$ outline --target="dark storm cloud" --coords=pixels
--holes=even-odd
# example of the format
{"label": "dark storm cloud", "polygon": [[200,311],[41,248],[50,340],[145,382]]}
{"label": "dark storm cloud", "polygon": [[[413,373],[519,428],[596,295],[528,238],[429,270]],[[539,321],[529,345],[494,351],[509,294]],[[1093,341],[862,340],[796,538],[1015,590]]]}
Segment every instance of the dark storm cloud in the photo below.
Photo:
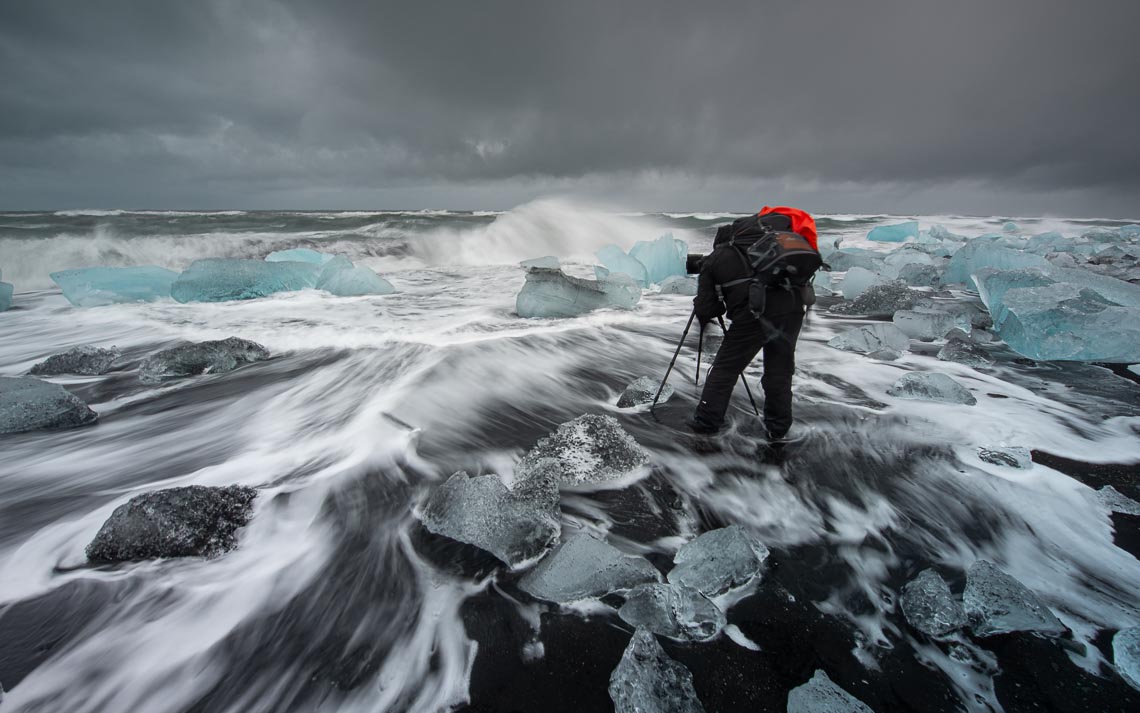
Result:
{"label": "dark storm cloud", "polygon": [[753,188],[814,201],[824,210],[892,210],[974,210],[995,192],[1008,198],[1006,212],[1052,209],[1070,215],[1104,210],[1133,215],[1139,184],[1140,48],[1134,39],[1140,4],[1123,2],[818,2],[319,2],[7,2],[0,10],[0,198],[6,208],[54,205],[256,205],[285,200],[314,207],[393,200],[449,205],[474,199],[503,203],[547,189],[646,200],[656,182],[677,208],[726,207]]}

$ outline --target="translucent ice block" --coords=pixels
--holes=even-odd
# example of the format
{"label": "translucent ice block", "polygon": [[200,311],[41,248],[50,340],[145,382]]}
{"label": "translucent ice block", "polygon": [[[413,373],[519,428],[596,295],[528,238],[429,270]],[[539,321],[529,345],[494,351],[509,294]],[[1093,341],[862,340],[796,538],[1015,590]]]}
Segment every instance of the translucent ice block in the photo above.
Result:
{"label": "translucent ice block", "polygon": [[553,318],[578,316],[594,310],[606,308],[631,309],[640,301],[641,291],[634,279],[620,274],[611,274],[601,279],[593,281],[568,276],[560,270],[540,268],[530,268],[527,272],[526,281],[516,300],[516,310],[520,317],[531,318]]}
{"label": "translucent ice block", "polygon": [[651,632],[639,627],[635,632],[619,663],[611,674],[608,691],[613,702],[615,713],[704,713],[704,708],[697,697],[692,681],[692,674],[685,666],[668,657]]}
{"label": "translucent ice block", "polygon": [[876,227],[869,232],[867,239],[872,241],[891,242],[902,242],[910,238],[917,238],[919,233],[918,221],[908,221],[902,223]]}
{"label": "translucent ice block", "polygon": [[760,574],[764,563],[769,555],[769,549],[738,525],[734,525],[704,533],[681,547],[674,558],[675,567],[667,574],[670,583],[687,585],[708,596],[713,596],[747,583]]}
{"label": "translucent ice block", "polygon": [[1035,594],[1015,579],[987,561],[979,560],[970,567],[967,573],[967,582],[963,595],[963,604],[975,634],[982,637],[1017,631],[1030,631],[1048,635],[1061,635],[1067,629],[1038,598]]}
{"label": "translucent ice block", "polygon": [[887,391],[888,395],[898,398],[970,405],[976,404],[976,398],[963,386],[947,375],[938,373],[910,372],[901,378]]}
{"label": "translucent ice block", "polygon": [[688,252],[688,245],[685,241],[676,239],[669,232],[652,242],[644,241],[638,241],[630,251],[630,256],[640,262],[646,269],[648,282],[658,284],[668,277],[673,276],[684,276],[686,272],[686,260]]}
{"label": "translucent ice block", "polygon": [[960,628],[966,624],[966,617],[963,608],[953,597],[949,587],[939,574],[931,569],[926,569],[904,587],[900,600],[902,610],[909,624],[919,631],[929,636],[941,636]]}
{"label": "translucent ice block", "polygon": [[642,288],[649,283],[648,274],[644,264],[627,254],[618,245],[609,244],[594,253],[610,273],[618,273],[627,275],[635,280]]}
{"label": "translucent ice block", "polygon": [[69,270],[51,273],[50,277],[61,289],[65,297],[75,306],[90,307],[120,303],[152,301],[171,297],[172,285],[178,276],[177,272],[154,266],[139,266],[135,267],[98,267]]}
{"label": "translucent ice block", "polygon": [[372,295],[382,295],[394,293],[395,289],[388,281],[382,278],[369,268],[361,266],[355,266],[345,269],[322,273],[316,284],[316,288],[341,297]]}
{"label": "translucent ice block", "polygon": [[174,281],[170,294],[179,302],[215,302],[254,299],[282,292],[295,291],[313,287],[321,271],[320,265],[304,262],[267,262],[263,260],[209,258],[196,261]]}
{"label": "translucent ice block", "polygon": [[656,634],[680,641],[702,641],[716,636],[726,624],[725,616],[719,607],[696,589],[678,584],[651,583],[641,585],[630,591],[618,613],[623,620],[635,627],[644,627]]}
{"label": "translucent ice block", "polygon": [[566,603],[600,597],[615,591],[631,589],[641,584],[661,581],[660,573],[643,557],[626,554],[606,543],[585,534],[579,534],[564,542],[542,560],[519,581],[519,588],[536,598],[559,603]]}

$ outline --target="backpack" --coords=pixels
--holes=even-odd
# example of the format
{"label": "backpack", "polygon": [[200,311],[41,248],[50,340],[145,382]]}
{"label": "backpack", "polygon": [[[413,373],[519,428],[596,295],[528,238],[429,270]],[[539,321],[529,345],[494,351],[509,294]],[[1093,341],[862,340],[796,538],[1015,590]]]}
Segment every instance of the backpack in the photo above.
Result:
{"label": "backpack", "polygon": [[[736,219],[718,239],[721,247],[735,250],[743,261],[750,276],[718,285],[722,289],[747,283],[749,288],[749,310],[758,318],[765,312],[767,290],[777,288],[799,292],[804,304],[810,307],[815,301],[813,282],[816,272],[824,265],[821,255],[808,238],[792,230],[793,218],[778,212],[764,212]],[[814,220],[810,228],[814,234]]]}

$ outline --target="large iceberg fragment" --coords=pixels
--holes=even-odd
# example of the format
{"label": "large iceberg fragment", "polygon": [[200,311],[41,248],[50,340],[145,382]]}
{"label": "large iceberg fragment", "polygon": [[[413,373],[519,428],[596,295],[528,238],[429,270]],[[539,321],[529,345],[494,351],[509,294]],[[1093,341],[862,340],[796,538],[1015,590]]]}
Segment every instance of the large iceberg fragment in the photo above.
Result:
{"label": "large iceberg fragment", "polygon": [[641,470],[649,461],[649,455],[613,416],[586,414],[558,426],[556,430],[536,443],[524,456],[515,468],[515,480],[529,480],[543,473],[554,473],[556,482],[563,486],[576,486],[621,480]]}
{"label": "large iceberg fragment", "polygon": [[0,377],[0,434],[17,433],[35,430],[72,428],[93,423],[97,420],[97,415],[87,404],[61,386],[29,377]]}
{"label": "large iceberg fragment", "polygon": [[898,272],[897,279],[909,286],[918,287],[936,287],[941,284],[941,276],[937,267],[933,265],[907,264],[902,267]]}
{"label": "large iceberg fragment", "polygon": [[832,269],[837,272],[845,272],[857,266],[871,271],[878,271],[883,266],[883,256],[880,252],[858,248],[843,248],[829,254],[827,260]]}
{"label": "large iceberg fragment", "polygon": [[671,275],[682,276],[686,274],[686,263],[688,252],[688,246],[686,242],[674,238],[670,232],[653,241],[637,241],[630,251],[630,256],[645,266],[648,282],[658,284]]}
{"label": "large iceberg fragment", "polygon": [[1113,662],[1118,672],[1129,684],[1140,691],[1140,627],[1131,627],[1117,632],[1113,637],[1112,643],[1113,655]]}
{"label": "large iceberg fragment", "polygon": [[651,404],[660,388],[661,392],[659,403],[663,403],[669,400],[674,393],[673,387],[667,383],[661,388],[661,384],[650,377],[643,376],[630,383],[623,392],[617,402],[617,408],[628,408],[641,405]]}
{"label": "large iceberg fragment", "polygon": [[301,262],[319,265],[323,265],[334,259],[335,255],[327,254],[305,248],[297,248],[272,252],[264,258],[270,262]]}
{"label": "large iceberg fragment", "polygon": [[49,274],[51,279],[60,287],[65,297],[75,306],[90,307],[133,302],[147,302],[170,297],[173,284],[178,276],[177,272],[154,266],[139,266],[135,267],[100,267],[66,270]]}
{"label": "large iceberg fragment", "polygon": [[941,348],[937,355],[939,360],[962,364],[977,369],[991,366],[996,362],[984,348],[970,340],[955,337],[948,340],[946,344]]}
{"label": "large iceberg fragment", "polygon": [[611,674],[609,685],[609,694],[614,704],[615,713],[704,713],[704,708],[697,697],[692,681],[692,675],[686,667],[667,656],[652,634],[644,629],[637,629],[617,666]]}
{"label": "large iceberg fragment", "polygon": [[977,455],[981,461],[997,466],[1021,469],[1027,469],[1032,467],[1032,454],[1028,448],[1017,446],[990,446],[977,448]]}
{"label": "large iceberg fragment", "polygon": [[840,291],[845,299],[852,300],[863,294],[868,288],[890,281],[885,276],[861,267],[852,267],[845,275],[840,285]]}
{"label": "large iceberg fragment", "polygon": [[909,265],[924,266],[934,266],[934,260],[928,253],[908,247],[892,251],[884,259],[884,273],[896,278],[902,268]]}
{"label": "large iceberg fragment", "polygon": [[648,274],[644,264],[627,254],[617,245],[611,244],[603,247],[594,253],[610,273],[624,274],[632,278],[642,287],[648,284]]}
{"label": "large iceberg fragment", "polygon": [[644,627],[656,634],[680,641],[703,641],[716,636],[726,625],[725,615],[717,605],[697,590],[686,585],[676,584],[651,583],[641,585],[630,591],[618,613],[623,620],[635,627]]}
{"label": "large iceberg fragment", "polygon": [[869,232],[867,239],[871,241],[892,242],[903,242],[910,238],[917,238],[919,234],[919,226],[917,221],[908,221],[902,223],[876,227]]}
{"label": "large iceberg fragment", "polygon": [[939,574],[931,569],[926,569],[904,587],[900,600],[902,611],[909,624],[919,631],[929,636],[942,636],[960,628],[966,624],[966,616],[962,607],[953,597],[949,587]]}
{"label": "large iceberg fragment", "polygon": [[642,292],[634,279],[620,273],[609,275],[593,281],[568,276],[559,269],[528,268],[525,283],[516,300],[516,311],[521,318],[546,318],[573,317],[595,310],[605,308],[632,309],[640,300]]}
{"label": "large iceberg fragment", "polygon": [[909,349],[910,339],[892,323],[872,323],[858,326],[841,333],[828,341],[828,345],[837,349],[867,354],[894,353],[896,357]]}
{"label": "large iceberg fragment", "polygon": [[267,262],[263,260],[215,258],[209,258],[196,261],[175,280],[170,292],[171,296],[179,302],[215,302],[254,299],[282,292],[295,291],[314,287],[321,271],[321,265],[305,262]]}
{"label": "large iceberg fragment", "polygon": [[697,278],[686,276],[673,275],[662,281],[660,285],[660,294],[674,294],[690,296],[696,296],[698,287]]}
{"label": "large iceberg fragment", "polygon": [[971,322],[969,316],[961,312],[948,312],[933,308],[916,307],[912,310],[900,310],[895,312],[893,316],[893,323],[910,338],[925,341],[931,341],[941,339],[952,330],[957,329],[967,332],[971,329]]}
{"label": "large iceberg fragment", "polygon": [[675,566],[668,574],[668,582],[689,586],[708,596],[714,596],[747,583],[759,575],[769,555],[769,549],[737,524],[704,533],[681,547],[674,557]]}
{"label": "large iceberg fragment", "polygon": [[382,278],[369,268],[361,266],[354,266],[349,268],[322,273],[316,284],[316,289],[324,290],[334,295],[345,297],[353,296],[382,295],[394,293],[395,289],[388,281]]}
{"label": "large iceberg fragment", "polygon": [[472,477],[461,471],[453,475],[431,495],[423,510],[422,522],[429,531],[485,550],[512,567],[521,565],[543,554],[557,539],[561,530],[556,491],[544,497],[536,497],[530,492],[512,492],[493,474]]}
{"label": "large iceberg fragment", "polygon": [[875,713],[872,709],[830,680],[825,671],[817,670],[808,682],[791,690],[788,695],[786,713]]}
{"label": "large iceberg fragment", "polygon": [[11,283],[4,282],[0,282],[0,313],[10,309],[13,303],[14,287]]}
{"label": "large iceberg fragment", "polygon": [[903,399],[931,401],[967,405],[973,405],[977,403],[976,399],[969,390],[947,375],[939,373],[910,372],[898,380],[886,393],[891,396]]}
{"label": "large iceberg fragment", "polygon": [[260,344],[234,337],[221,340],[184,344],[152,354],[142,361],[139,368],[139,377],[144,382],[153,383],[172,378],[178,378],[202,374],[222,373],[234,370],[240,366],[269,359],[270,352]]}
{"label": "large iceberg fragment", "polygon": [[837,314],[856,314],[879,318],[889,318],[899,310],[908,310],[920,304],[927,304],[921,292],[911,289],[899,281],[891,281],[880,284],[876,284],[868,288],[854,300],[832,306],[828,311]]}
{"label": "large iceberg fragment", "polygon": [[519,581],[519,588],[536,598],[559,603],[567,603],[604,596],[612,592],[631,589],[641,584],[661,581],[661,574],[643,557],[626,554],[606,543],[585,534],[579,534],[561,544]]}
{"label": "large iceberg fragment", "polygon": [[1021,250],[1017,250],[1004,246],[995,238],[983,236],[970,241],[956,251],[947,266],[943,279],[945,283],[961,283],[972,289],[976,288],[972,275],[983,269],[995,269],[1008,270],[1032,268],[1047,270],[1053,266],[1042,257]]}
{"label": "large iceberg fragment", "polygon": [[52,355],[42,362],[35,364],[29,372],[33,375],[60,375],[65,374],[88,375],[101,375],[106,373],[117,359],[121,356],[121,352],[115,348],[107,349],[83,345]]}
{"label": "large iceberg fragment", "polygon": [[1017,631],[1029,631],[1049,635],[1062,635],[1066,628],[1040,600],[1029,589],[988,561],[978,560],[967,571],[967,582],[963,595],[963,604],[975,635],[983,637]]}

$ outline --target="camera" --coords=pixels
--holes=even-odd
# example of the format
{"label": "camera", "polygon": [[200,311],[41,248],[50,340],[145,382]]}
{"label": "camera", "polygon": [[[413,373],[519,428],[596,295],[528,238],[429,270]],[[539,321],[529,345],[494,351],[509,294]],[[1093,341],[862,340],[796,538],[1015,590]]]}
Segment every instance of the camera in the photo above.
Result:
{"label": "camera", "polygon": [[701,264],[705,256],[704,254],[688,253],[686,260],[686,274],[699,274],[701,268]]}

